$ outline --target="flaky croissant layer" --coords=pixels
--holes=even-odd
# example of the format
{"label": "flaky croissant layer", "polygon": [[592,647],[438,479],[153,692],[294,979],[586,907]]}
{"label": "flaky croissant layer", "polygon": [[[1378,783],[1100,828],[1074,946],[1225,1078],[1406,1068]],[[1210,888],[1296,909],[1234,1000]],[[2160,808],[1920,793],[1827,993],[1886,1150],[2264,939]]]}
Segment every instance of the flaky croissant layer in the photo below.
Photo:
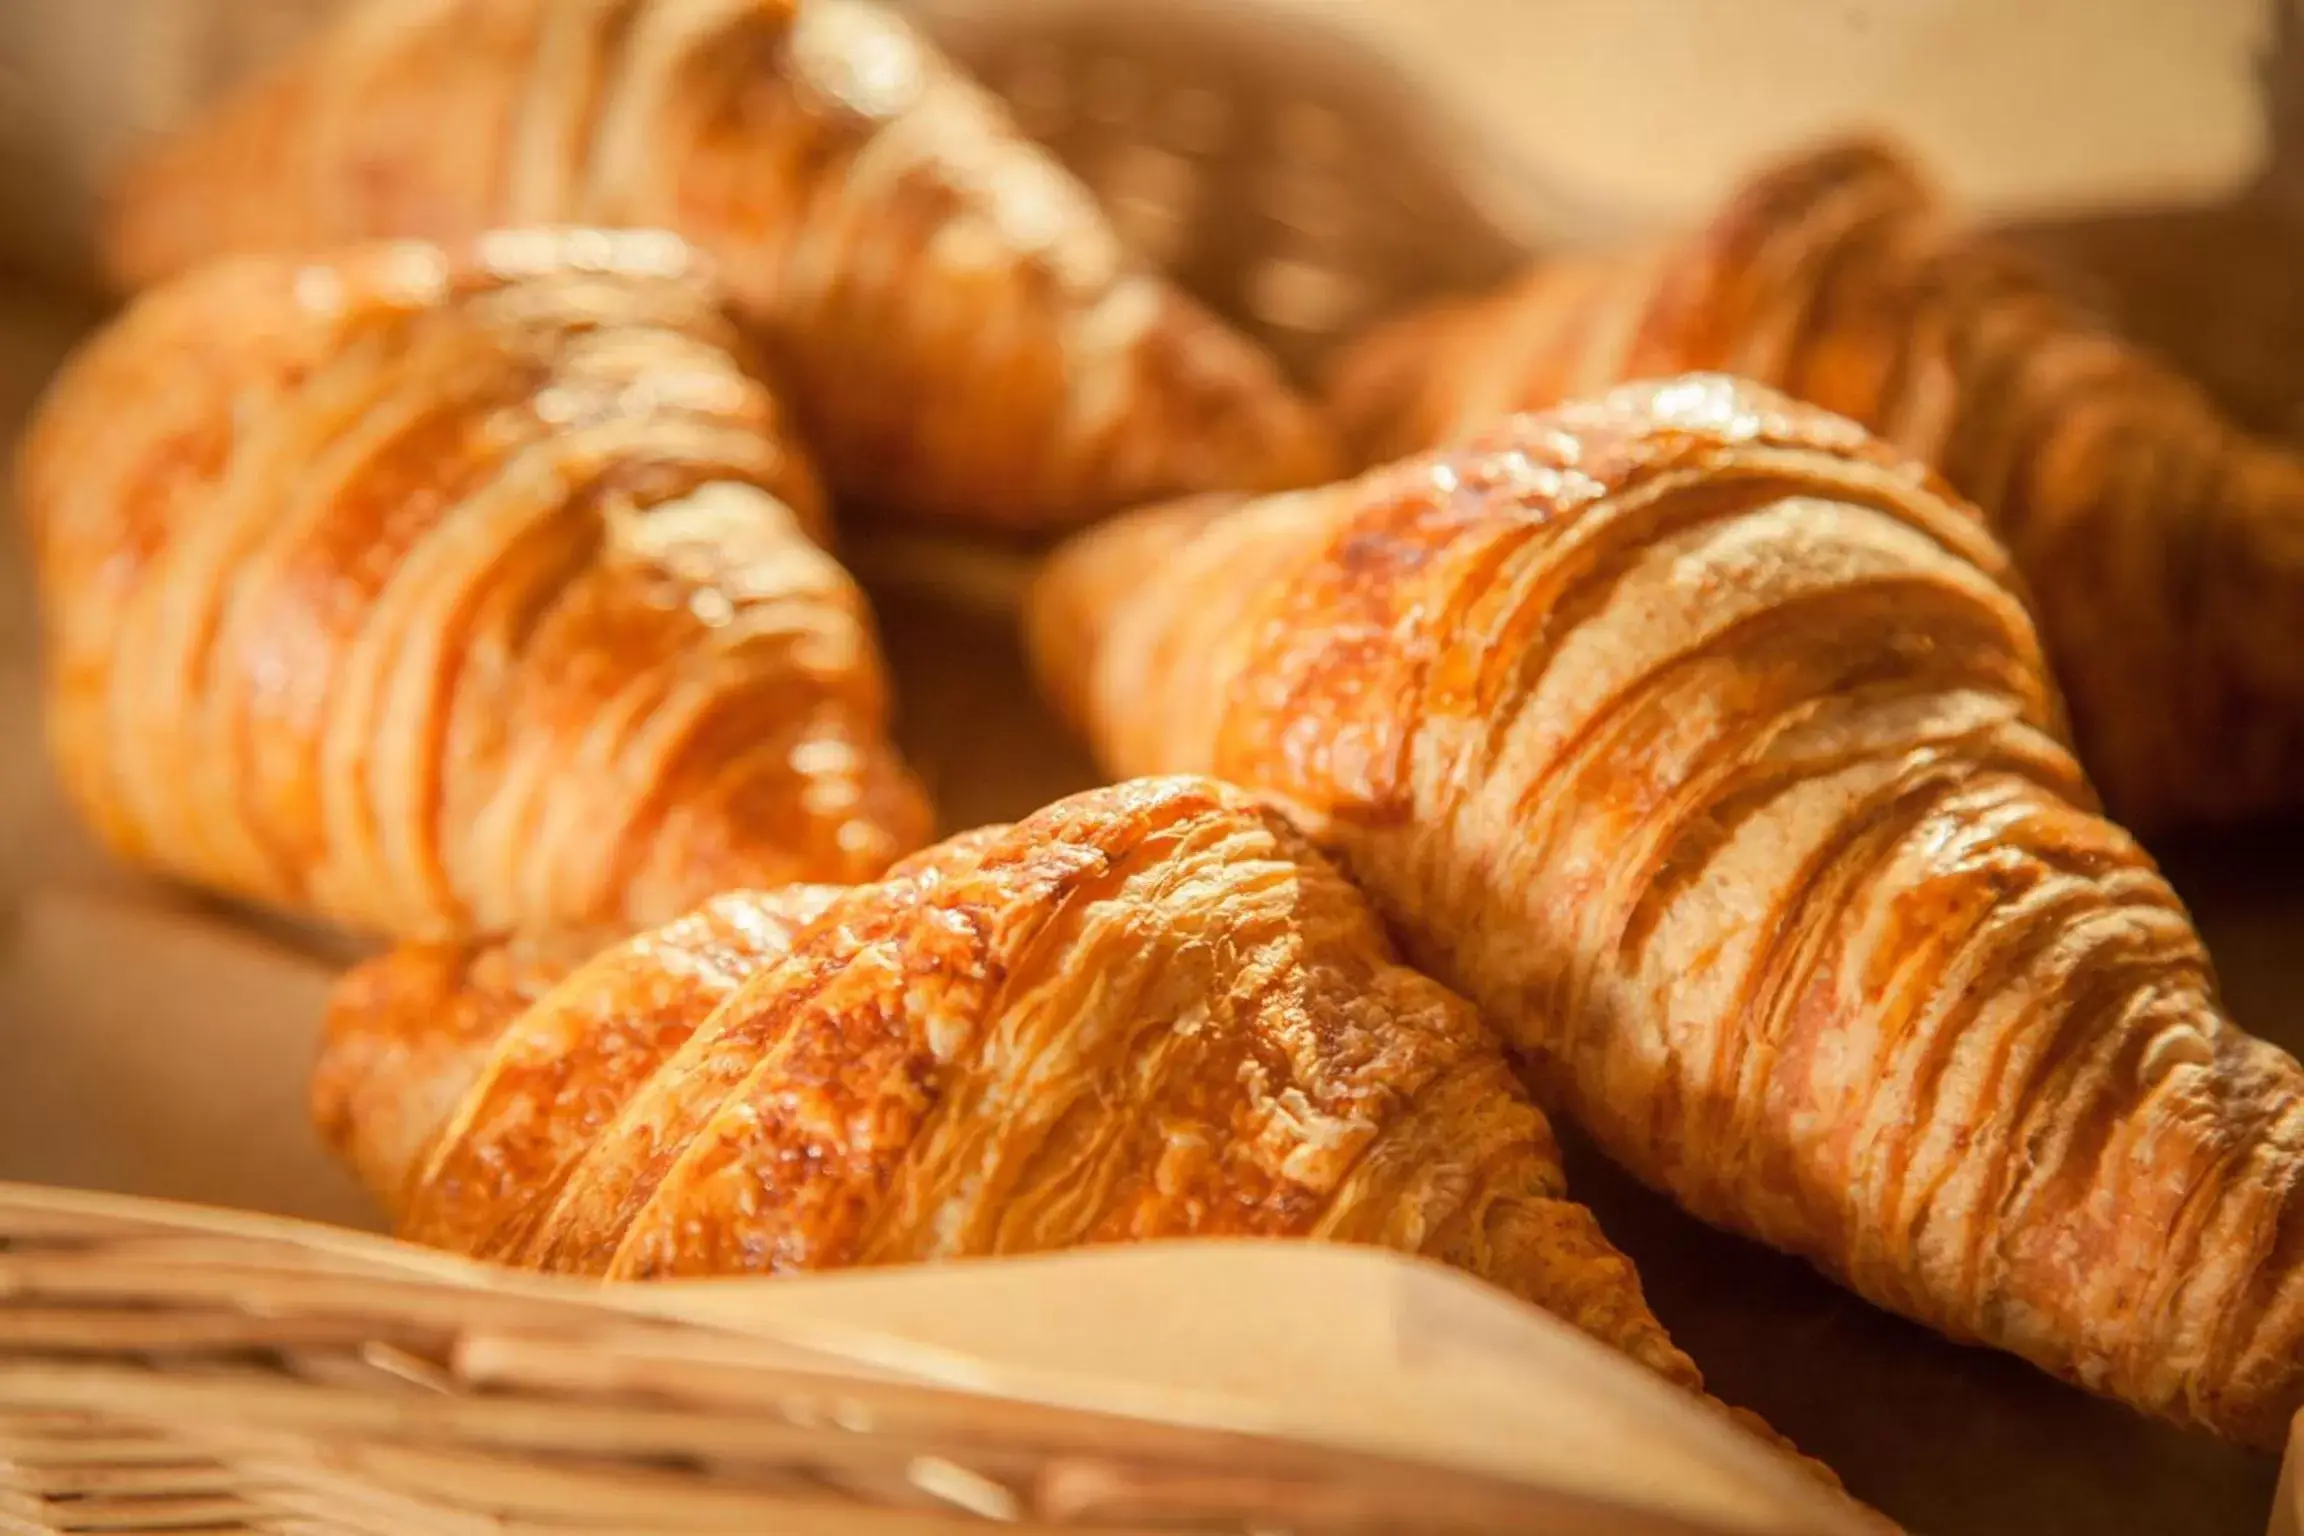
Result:
{"label": "flaky croissant layer", "polygon": [[1861,142],[1801,156],[1752,179],[1700,230],[1650,251],[1545,264],[1498,295],[1408,318],[1364,341],[1338,371],[1336,409],[1375,458],[1432,446],[1517,409],[1539,408],[1629,380],[1711,369],[1753,379],[1858,421],[1939,469],[1983,510],[2021,569],[2071,703],[2081,755],[2115,811],[2133,826],[2224,820],[2296,806],[2304,779],[2304,458],[2243,436],[2190,381],[2123,342],[2043,276],[1964,227],[1935,190],[1898,154]]}
{"label": "flaky croissant layer", "polygon": [[1843,422],[1732,380],[1693,377],[1511,421],[1463,445],[1324,490],[1227,509],[1206,503],[1155,510],[1084,535],[1055,559],[1034,599],[1034,641],[1046,676],[1116,772],[1206,771],[1281,799],[1373,896],[1417,963],[1474,999],[1518,1051],[1542,1097],[1574,1114],[1614,1157],[1701,1216],[1809,1258],[1878,1302],[2152,1411],[2274,1445],[2304,1398],[2304,1070],[2222,1016],[2206,956],[2179,902],[2132,839],[2102,817],[2065,747],[2039,641],[1978,518],[1928,475]]}
{"label": "flaky croissant layer", "polygon": [[772,340],[804,431],[842,495],[909,515],[1012,527],[1053,526],[1148,498],[1214,487],[1269,489],[1323,478],[1335,456],[1320,415],[1288,389],[1270,358],[1129,257],[1085,188],[1021,135],[1002,107],[886,8],[856,0],[365,0],[296,60],[136,167],[117,193],[106,245],[116,277],[140,285],[223,251],[316,247],[382,235],[457,240],[500,225],[544,222],[674,229],[717,257],[741,314]]}
{"label": "flaky croissant layer", "polygon": [[928,835],[926,804],[885,741],[885,687],[863,597],[817,542],[824,518],[815,479],[687,249],[667,236],[563,231],[491,234],[463,254],[417,244],[360,247],[322,259],[231,259],[152,292],[82,351],[49,393],[23,449],[20,487],[38,558],[50,738],[64,785],[106,841],[131,858],[206,886],[372,930],[409,935],[627,925],[666,918],[730,883],[868,878]]}
{"label": "flaky croissant layer", "polygon": [[547,948],[405,948],[352,973],[336,996],[314,1093],[319,1121],[416,1240],[541,1269],[620,1277],[813,1269],[1195,1234],[1296,1235],[1381,1244],[1458,1263],[1527,1297],[1688,1385],[1696,1374],[1646,1310],[1634,1271],[1565,1192],[1554,1141],[1468,1004],[1399,963],[1367,903],[1277,814],[1214,782],[1175,778],[1095,791],[917,854],[876,884],[731,894],[580,964]]}
{"label": "flaky croissant layer", "polygon": [[[349,973],[333,999],[313,1095],[317,1124],[414,1240],[522,1267],[613,1278],[797,1271],[1206,1235],[1298,1237],[1382,1246],[1455,1265],[1536,1304],[1699,1395],[1701,1376],[1648,1310],[1635,1270],[1566,1191],[1555,1140],[1470,1004],[1400,962],[1369,903],[1280,814],[1211,779],[1144,780],[1076,795],[1019,822],[949,838],[862,887],[803,886],[720,895],[679,920],[579,959],[579,946],[528,937],[503,945],[402,947]],[[1751,1414],[1727,1411],[1775,1446],[1790,1448]]]}

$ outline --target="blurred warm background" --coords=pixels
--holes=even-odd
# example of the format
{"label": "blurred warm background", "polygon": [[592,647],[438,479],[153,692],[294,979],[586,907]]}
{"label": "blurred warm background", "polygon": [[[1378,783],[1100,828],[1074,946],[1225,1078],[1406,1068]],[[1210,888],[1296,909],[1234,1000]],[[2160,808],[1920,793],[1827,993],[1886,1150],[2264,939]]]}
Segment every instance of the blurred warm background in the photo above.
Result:
{"label": "blurred warm background", "polygon": [[[2274,161],[2304,159],[2304,129],[2279,155],[2277,121],[2304,119],[2304,57],[2293,0],[1385,0],[1258,0],[1249,7],[1265,30],[1309,35],[1337,29],[1370,43],[1416,86],[1429,87],[1475,148],[1466,161],[1497,212],[1539,239],[1561,239],[1592,223],[1647,225],[1702,205],[1756,159],[1849,122],[1871,122],[1905,136],[1966,197],[2006,220],[2043,227],[2043,239],[2102,282],[2135,331],[2187,358],[2262,426],[2296,428],[2297,399],[2279,365],[2304,332],[2304,286],[2289,282],[2281,228],[2255,193]],[[97,187],[125,145],[308,27],[333,0],[15,0],[0,7],[0,254],[18,269],[68,281],[78,274]],[[1011,28],[1079,9],[1080,0],[910,0],[932,23]],[[2288,170],[2289,204],[2304,210],[2304,175]],[[1222,10],[1233,0],[1176,0]]]}

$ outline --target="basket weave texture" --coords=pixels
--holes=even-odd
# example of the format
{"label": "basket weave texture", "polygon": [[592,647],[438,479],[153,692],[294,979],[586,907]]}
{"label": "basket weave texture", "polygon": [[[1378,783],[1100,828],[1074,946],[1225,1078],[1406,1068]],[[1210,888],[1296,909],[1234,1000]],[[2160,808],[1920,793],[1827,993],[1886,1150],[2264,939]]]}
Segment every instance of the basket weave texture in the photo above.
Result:
{"label": "basket weave texture", "polygon": [[[1300,1533],[1383,1530],[1580,1532],[1598,1536],[1702,1536],[1716,1528],[1489,1475],[1263,1433],[1210,1404],[1170,1404],[1154,1414],[1076,1406],[987,1386],[982,1365],[754,1317],[732,1302],[767,1282],[690,1286],[595,1287],[498,1273],[372,1238],[155,1204],[0,1185],[0,1530],[42,1533],[128,1531],[611,1536],[615,1533],[886,1532],[917,1536],[986,1526]],[[1386,1266],[1446,1288],[1465,1283],[1371,1251],[1331,1250],[1325,1257]],[[1831,1531],[1824,1512],[1813,1522],[1738,1528]]]}

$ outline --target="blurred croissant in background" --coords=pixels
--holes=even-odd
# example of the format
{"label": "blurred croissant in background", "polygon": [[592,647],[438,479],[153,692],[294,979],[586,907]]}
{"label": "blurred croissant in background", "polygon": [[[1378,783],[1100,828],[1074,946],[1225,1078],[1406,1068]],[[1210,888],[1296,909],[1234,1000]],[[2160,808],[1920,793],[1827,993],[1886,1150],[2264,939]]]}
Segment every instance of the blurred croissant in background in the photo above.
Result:
{"label": "blurred croissant in background", "polygon": [[1183,777],[1099,789],[930,848],[870,885],[734,893],[580,964],[552,948],[407,946],[351,972],[336,993],[314,1091],[316,1118],[412,1240],[525,1267],[616,1278],[796,1271],[1201,1235],[1294,1236],[1379,1245],[1456,1264],[1552,1312],[1694,1392],[1701,1378],[1647,1309],[1635,1271],[1566,1190],[1553,1136],[1470,1005],[1399,963],[1367,901],[1282,818],[1238,790]]}
{"label": "blurred croissant in background", "polygon": [[1320,480],[1336,466],[1326,428],[1263,352],[1129,257],[1087,190],[1017,130],[1003,107],[891,13],[862,0],[365,0],[298,57],[134,168],[116,192],[106,245],[115,278],[140,286],[221,251],[315,247],[371,236],[459,239],[496,226],[547,223],[671,228],[715,256],[741,316],[768,337],[804,433],[841,497],[907,516],[1019,529],[1059,525],[1158,496],[1211,488],[1270,489]]}
{"label": "blurred croissant in background", "polygon": [[1370,461],[1440,443],[1516,409],[1540,407],[1625,381],[1710,369],[1755,379],[1853,419],[1935,466],[1981,510],[2013,553],[2050,645],[2083,759],[2117,815],[2140,828],[2224,820],[2304,805],[2304,458],[2240,434],[2197,387],[2126,343],[2024,262],[1975,234],[1900,154],[1862,142],[1802,156],[1754,178],[1702,229],[1650,251],[1547,262],[1499,294],[1406,318],[1362,341],[1336,372],[1335,407]]}
{"label": "blurred croissant in background", "polygon": [[51,389],[22,450],[21,493],[36,549],[51,743],[63,785],[106,842],[126,857],[215,890],[401,936],[607,928],[664,920],[730,884],[869,878],[929,836],[927,803],[885,740],[886,688],[864,598],[825,550],[818,484],[770,392],[738,362],[738,339],[689,251],[670,236],[568,231],[488,235],[463,255],[416,243],[364,247],[323,259],[230,258],[150,293],[82,350]]}
{"label": "blurred croissant in background", "polygon": [[1809,1259],[1868,1297],[1962,1340],[1990,1342],[2143,1409],[2271,1447],[2304,1398],[2304,1068],[2225,1017],[2199,935],[2140,847],[2104,817],[2068,750],[2040,643],[1982,523],[1932,475],[1841,421],[1740,381],[1691,377],[1509,420],[1462,444],[1338,486],[1250,503],[1160,508],[1078,535],[1043,576],[1031,616],[1041,670],[1113,772],[1209,772],[1282,802],[1372,896],[1414,962],[1472,999],[1514,1048],[1543,1101],[1573,1115],[1615,1159],[1698,1216]]}

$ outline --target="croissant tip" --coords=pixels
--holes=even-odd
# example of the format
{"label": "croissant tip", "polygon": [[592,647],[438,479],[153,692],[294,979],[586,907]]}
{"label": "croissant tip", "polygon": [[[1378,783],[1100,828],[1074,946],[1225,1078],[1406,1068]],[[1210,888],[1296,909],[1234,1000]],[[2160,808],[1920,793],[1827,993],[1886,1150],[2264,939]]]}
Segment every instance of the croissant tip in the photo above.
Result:
{"label": "croissant tip", "polygon": [[1085,730],[1091,715],[1089,691],[1098,653],[1116,612],[1145,571],[1155,569],[1209,523],[1246,499],[1236,494],[1211,493],[1147,506],[1098,524],[1067,539],[1045,560],[1026,593],[1023,618],[1028,655],[1060,717],[1075,730]]}
{"label": "croissant tip", "polygon": [[131,153],[103,190],[95,210],[92,244],[96,278],[115,296],[133,296],[230,249],[210,238],[211,204],[220,194],[205,165],[208,135],[198,128],[143,145]]}
{"label": "croissant tip", "polygon": [[1431,359],[1444,353],[1462,323],[1467,305],[1451,300],[1401,313],[1363,332],[1330,361],[1318,380],[1319,399],[1352,468],[1364,468],[1412,451],[1425,425],[1426,393],[1436,372]]}
{"label": "croissant tip", "polygon": [[410,969],[432,970],[431,955],[412,946],[373,957],[354,966],[341,977],[332,992],[323,1019],[317,1058],[309,1086],[309,1114],[324,1144],[341,1158],[352,1159],[357,1131],[354,1098],[361,1085],[371,1079],[387,1050],[381,1028],[410,989]]}

